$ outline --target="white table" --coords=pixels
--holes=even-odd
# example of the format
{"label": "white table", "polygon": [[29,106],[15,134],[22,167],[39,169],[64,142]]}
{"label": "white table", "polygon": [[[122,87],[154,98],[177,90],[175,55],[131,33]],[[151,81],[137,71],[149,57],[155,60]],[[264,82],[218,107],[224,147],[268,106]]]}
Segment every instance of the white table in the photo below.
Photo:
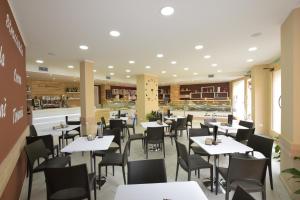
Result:
{"label": "white table", "polygon": [[141,122],[141,126],[145,129],[147,129],[149,127],[168,127],[168,125],[166,123],[162,122],[162,124],[158,124],[157,122]]}
{"label": "white table", "polygon": [[[210,155],[214,157],[214,175],[216,178],[216,170],[217,160],[218,156],[223,154],[240,153],[244,153],[253,151],[253,149],[233,139],[233,138],[222,135],[217,136],[218,139],[221,139],[221,143],[220,143],[216,145],[206,145],[205,142],[206,138],[212,138],[214,137],[210,136],[191,137],[191,141],[192,140]],[[219,191],[216,191],[216,195],[217,193]],[[214,180],[217,181],[219,180]]]}
{"label": "white table", "polygon": [[177,120],[179,118],[184,118],[186,117],[180,116],[173,116],[167,117],[169,116],[164,116],[164,119],[169,120]]}
{"label": "white table", "polygon": [[170,182],[166,183],[144,184],[124,185],[120,185],[117,189],[116,195],[115,196],[115,200],[161,200],[165,199],[176,200],[208,200],[206,196],[200,187],[197,182],[192,181],[187,182]]}
{"label": "white table", "polygon": [[224,124],[219,122],[210,122],[209,124],[214,126],[218,126],[219,131],[220,130],[223,130],[227,136],[229,132],[232,133],[236,133],[238,129],[248,129],[248,128],[234,123],[230,126]]}
{"label": "white table", "polygon": [[128,121],[129,117],[125,117],[115,118],[111,117],[113,118],[110,118],[110,120],[117,120]]}
{"label": "white table", "polygon": [[91,171],[93,171],[92,153],[93,151],[106,150],[109,148],[112,142],[114,137],[113,135],[108,135],[110,136],[104,136],[101,138],[96,137],[94,140],[90,141],[87,140],[87,137],[81,137],[77,138],[72,142],[61,150],[61,152],[66,153],[80,152],[89,151],[90,153]]}

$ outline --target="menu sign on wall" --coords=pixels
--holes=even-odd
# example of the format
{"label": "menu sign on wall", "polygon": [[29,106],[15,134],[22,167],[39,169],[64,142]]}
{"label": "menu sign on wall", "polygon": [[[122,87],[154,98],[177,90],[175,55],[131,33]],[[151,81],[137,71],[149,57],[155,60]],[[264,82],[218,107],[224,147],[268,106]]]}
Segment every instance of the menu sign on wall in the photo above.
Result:
{"label": "menu sign on wall", "polygon": [[21,36],[8,3],[7,0],[1,0],[0,3],[0,139],[0,163],[1,163],[25,129],[27,125],[26,108],[27,110],[26,101],[26,83],[25,76],[26,78],[25,59],[25,47]]}

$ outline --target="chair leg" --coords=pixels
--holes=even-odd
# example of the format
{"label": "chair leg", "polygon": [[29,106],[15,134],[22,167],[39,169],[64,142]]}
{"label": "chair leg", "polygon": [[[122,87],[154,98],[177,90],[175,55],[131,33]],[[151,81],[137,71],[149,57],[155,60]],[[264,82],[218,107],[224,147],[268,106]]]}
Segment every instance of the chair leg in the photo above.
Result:
{"label": "chair leg", "polygon": [[96,184],[96,179],[95,177],[94,184],[94,200],[98,199],[97,198]]}
{"label": "chair leg", "polygon": [[98,165],[99,170],[98,168],[99,174],[99,179],[100,183],[99,186],[99,190],[101,190],[101,165]]}
{"label": "chair leg", "polygon": [[133,125],[133,131],[134,135],[136,132],[135,131],[135,127]]}
{"label": "chair leg", "polygon": [[112,166],[113,172],[113,177],[114,175],[114,166]]}
{"label": "chair leg", "polygon": [[213,177],[213,167],[210,168],[210,172],[211,186],[211,192],[213,192],[213,182],[214,184]]}
{"label": "chair leg", "polygon": [[28,191],[28,195],[27,200],[30,200],[32,187],[32,176],[33,176],[32,172],[29,172],[29,182]]}
{"label": "chair leg", "polygon": [[176,175],[175,180],[176,182],[178,177],[179,163],[177,161],[176,171]]}
{"label": "chair leg", "polygon": [[273,190],[273,184],[272,171],[271,161],[270,160],[268,164],[269,178],[270,182],[271,190]]}
{"label": "chair leg", "polygon": [[123,166],[122,166],[122,170],[124,182],[125,185],[126,183],[125,171],[125,167]]}
{"label": "chair leg", "polygon": [[105,166],[106,174],[106,178],[107,176],[107,166]]}
{"label": "chair leg", "polygon": [[[129,142],[128,151],[129,151],[129,155],[130,155],[131,149],[131,142]],[[128,140],[130,140],[129,138]]]}
{"label": "chair leg", "polygon": [[262,192],[262,200],[266,200],[266,189],[264,185]]}
{"label": "chair leg", "polygon": [[162,144],[164,157],[165,159],[165,144],[163,142]]}
{"label": "chair leg", "polygon": [[198,178],[200,178],[200,169],[198,169]]}
{"label": "chair leg", "polygon": [[[93,157],[94,167],[95,173],[96,171],[96,156],[95,155]],[[99,180],[100,180],[100,179],[99,178]]]}
{"label": "chair leg", "polygon": [[208,164],[210,161],[210,155],[208,155]]}
{"label": "chair leg", "polygon": [[188,181],[192,180],[191,179],[191,172],[192,171],[188,170]]}
{"label": "chair leg", "polygon": [[146,144],[146,159],[148,159],[148,144]]}
{"label": "chair leg", "polygon": [[215,182],[215,187],[216,185],[215,192],[216,196],[218,194],[219,184],[219,180],[218,182],[219,178],[219,173],[217,168],[216,173],[215,177],[216,175],[216,180],[213,180],[212,178],[212,182],[216,181]]}

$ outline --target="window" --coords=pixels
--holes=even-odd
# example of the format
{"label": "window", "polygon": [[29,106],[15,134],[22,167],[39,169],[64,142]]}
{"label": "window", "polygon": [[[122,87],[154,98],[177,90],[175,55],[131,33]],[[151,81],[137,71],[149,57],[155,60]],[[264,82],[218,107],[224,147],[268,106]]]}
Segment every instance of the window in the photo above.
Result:
{"label": "window", "polygon": [[281,133],[281,70],[275,70],[277,71],[273,71],[272,84],[272,130],[277,133]]}
{"label": "window", "polygon": [[232,102],[233,108],[233,115],[239,119],[245,120],[245,101],[244,103],[245,97],[245,81],[243,80],[239,80],[241,81],[237,81],[233,82],[233,97]]}

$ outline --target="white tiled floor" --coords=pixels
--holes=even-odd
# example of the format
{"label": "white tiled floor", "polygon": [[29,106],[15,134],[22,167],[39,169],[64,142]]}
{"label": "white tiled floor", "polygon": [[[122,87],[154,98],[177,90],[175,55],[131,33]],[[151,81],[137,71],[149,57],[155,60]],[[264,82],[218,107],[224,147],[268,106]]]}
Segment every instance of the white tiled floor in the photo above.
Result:
{"label": "white tiled floor", "polygon": [[[121,168],[115,167],[115,176],[112,176],[112,170],[113,169],[109,168],[108,173],[107,182],[101,189],[97,191],[98,199],[110,200],[113,199],[118,185],[123,184],[122,172]],[[274,160],[273,163],[273,168],[274,190],[270,190],[269,182],[269,178],[267,175],[267,199],[278,200],[286,200],[290,199],[288,196],[287,192],[279,179],[279,174],[280,170],[278,161]],[[172,146],[169,138],[166,138],[166,157],[165,159],[167,171],[168,181],[175,181],[176,157],[176,150],[175,145]],[[46,194],[44,176],[43,172],[42,173],[34,174],[32,192],[32,200],[41,200],[46,199]],[[220,194],[216,195],[209,190],[204,187],[201,181],[205,178],[209,177],[209,170],[201,170],[200,180],[192,173],[192,180],[198,182],[200,186],[203,190],[209,199],[214,200],[225,199],[225,194]],[[139,141],[133,141],[131,147],[132,145],[131,154],[129,160],[136,160],[145,159],[145,156],[143,152],[141,142]],[[72,155],[72,164],[74,165],[83,163],[87,163],[89,168],[89,153],[85,153],[83,157],[80,152]],[[163,158],[162,152],[149,152],[149,159],[158,158]],[[179,169],[179,176],[178,181],[183,181],[187,180],[187,173],[181,169]],[[27,180],[26,180],[22,190],[21,199],[26,199],[27,191]],[[228,166],[228,157],[221,156],[220,161],[220,165],[224,166]],[[187,145],[188,141],[185,132],[182,137],[179,138],[179,141],[184,143]],[[261,199],[261,195],[258,193],[253,193],[253,196],[257,199]],[[138,126],[137,128],[137,132],[141,132],[142,128]],[[194,125],[199,124],[198,122],[195,122]],[[125,143],[121,143],[123,144],[122,149]],[[231,192],[232,197],[233,192]]]}

